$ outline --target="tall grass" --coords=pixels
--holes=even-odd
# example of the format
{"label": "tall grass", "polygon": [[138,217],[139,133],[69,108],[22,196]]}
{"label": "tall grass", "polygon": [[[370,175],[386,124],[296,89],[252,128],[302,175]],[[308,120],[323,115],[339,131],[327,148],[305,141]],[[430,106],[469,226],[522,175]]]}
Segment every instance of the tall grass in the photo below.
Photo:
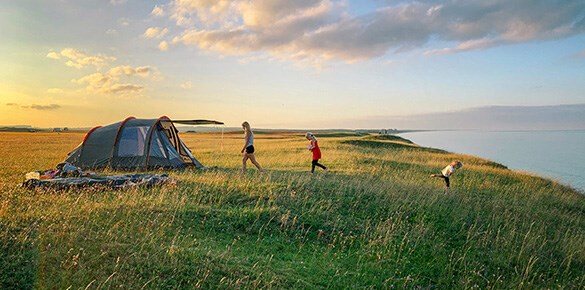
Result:
{"label": "tall grass", "polygon": [[[29,191],[18,186],[27,171],[53,167],[84,138],[80,133],[0,133],[0,288],[93,288],[98,289],[121,288],[139,289],[166,288],[415,288],[584,288],[585,282],[585,199],[573,190],[549,180],[511,171],[488,160],[421,147],[399,138],[331,134],[320,140],[324,163],[332,170],[326,175],[319,171],[310,175],[310,153],[305,148],[307,142],[300,133],[260,134],[256,135],[257,159],[267,170],[262,176],[252,167],[244,177],[240,177],[242,135],[226,134],[222,140],[215,134],[183,134],[182,138],[202,163],[213,167],[205,171],[190,170],[169,173],[180,181],[174,186],[111,191],[107,190]],[[456,158],[466,165],[452,177],[452,191],[444,195],[442,181],[428,177]]]}

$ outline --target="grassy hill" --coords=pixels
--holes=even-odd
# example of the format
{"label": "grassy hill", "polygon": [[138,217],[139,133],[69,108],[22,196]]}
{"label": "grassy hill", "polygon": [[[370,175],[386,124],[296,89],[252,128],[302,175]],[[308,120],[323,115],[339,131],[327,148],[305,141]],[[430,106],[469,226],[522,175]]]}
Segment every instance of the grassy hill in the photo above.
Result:
{"label": "grassy hill", "polygon": [[[260,134],[256,136],[257,159],[268,171],[261,176],[253,169],[240,179],[242,134],[226,134],[222,140],[217,134],[182,134],[182,138],[202,163],[215,168],[204,172],[193,170],[168,173],[179,180],[176,186],[109,191],[91,189],[50,192],[29,191],[18,186],[27,171],[54,167],[83,139],[83,133],[0,133],[0,288],[80,289],[225,288],[440,288],[585,288],[585,197],[553,181],[508,170],[505,166],[472,156],[453,154],[442,150],[422,147],[400,137],[327,133],[318,136],[323,153],[322,163],[330,167],[330,174],[309,173],[311,157],[302,134],[288,133]],[[442,180],[429,177],[454,159],[460,159],[465,166],[453,176],[451,193],[444,195]]]}

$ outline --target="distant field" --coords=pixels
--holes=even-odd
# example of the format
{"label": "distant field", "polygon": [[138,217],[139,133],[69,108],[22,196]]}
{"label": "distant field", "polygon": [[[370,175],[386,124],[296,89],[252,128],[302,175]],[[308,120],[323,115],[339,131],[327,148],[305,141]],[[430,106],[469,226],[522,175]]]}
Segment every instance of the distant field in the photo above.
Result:
{"label": "distant field", "polygon": [[[484,289],[521,288],[553,288],[584,289],[585,282],[585,197],[552,181],[515,172],[488,160],[422,147],[399,137],[337,133],[317,135],[323,154],[322,163],[330,167],[330,174],[309,174],[311,157],[302,133],[269,133],[256,135],[257,159],[268,171],[260,176],[250,163],[248,175],[240,179],[242,134],[185,133],[180,136],[199,160],[212,169],[205,171],[190,170],[168,173],[180,181],[175,186],[109,191],[89,189],[51,192],[28,191],[19,186],[26,172],[53,167],[81,142],[85,133],[0,133],[0,289],[31,288],[47,289],[274,288],[331,289],[348,288],[480,288]],[[444,195],[442,180],[429,178],[453,159],[460,159],[465,166],[453,176],[451,194]]]}

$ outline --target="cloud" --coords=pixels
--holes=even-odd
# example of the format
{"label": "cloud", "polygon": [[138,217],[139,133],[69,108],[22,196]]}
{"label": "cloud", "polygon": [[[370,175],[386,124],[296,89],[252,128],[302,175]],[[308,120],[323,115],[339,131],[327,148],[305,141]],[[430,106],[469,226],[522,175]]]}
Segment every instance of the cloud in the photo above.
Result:
{"label": "cloud", "polygon": [[151,68],[147,66],[143,66],[134,68],[130,66],[119,66],[117,67],[111,68],[109,71],[109,75],[115,77],[122,75],[133,76],[138,76],[144,78],[148,77],[152,71],[152,68]]}
{"label": "cloud", "polygon": [[112,76],[105,74],[99,73],[94,73],[83,77],[79,79],[73,80],[74,83],[81,84],[87,84],[89,89],[96,91],[103,91],[102,88],[106,88],[112,86],[115,80]]}
{"label": "cloud", "polygon": [[159,49],[159,50],[163,51],[167,51],[169,48],[169,46],[167,42],[165,41],[161,41],[163,42],[160,42],[158,47]]}
{"label": "cloud", "polygon": [[100,68],[106,65],[110,62],[115,60],[116,58],[102,55],[96,55],[92,56],[82,51],[71,48],[65,48],[58,53],[56,52],[49,52],[47,55],[48,58],[59,60],[60,59],[67,59],[65,65],[76,68],[80,69],[89,66],[95,66],[96,68]]}
{"label": "cloud", "polygon": [[111,95],[127,95],[139,93],[145,89],[143,85],[128,83],[122,83],[122,77],[131,78],[153,79],[154,80],[158,78],[153,68],[146,66],[137,67],[125,66],[118,66],[112,68],[105,73],[98,72],[85,76],[81,78],[72,80],[72,82],[80,85],[84,85],[87,91],[94,94]]}
{"label": "cloud", "polygon": [[181,86],[181,88],[186,89],[190,89],[194,86],[193,85],[191,81],[186,81],[188,82],[183,83],[179,86]]}
{"label": "cloud", "polygon": [[171,11],[170,18],[174,20],[178,26],[190,26],[199,20],[207,23],[222,22],[229,18],[228,14],[230,11],[230,6],[236,5],[240,1],[224,0],[179,0],[171,2]]}
{"label": "cloud", "polygon": [[162,29],[158,27],[150,27],[144,32],[143,37],[148,38],[161,38],[169,32],[169,29],[167,28],[162,28]]}
{"label": "cloud", "polygon": [[353,126],[374,128],[381,127],[389,127],[403,129],[438,130],[448,130],[452,129],[473,130],[478,129],[487,130],[585,130],[585,104],[572,104],[570,105],[536,106],[499,106],[479,107],[451,112],[442,112],[405,116],[374,117],[358,120],[353,120]]}
{"label": "cloud", "polygon": [[[131,83],[129,82],[144,82],[144,80],[157,81],[164,78],[157,69],[149,66],[139,66],[135,67],[130,65],[110,66],[110,63],[116,60],[116,58],[102,55],[90,55],[82,51],[71,48],[65,48],[58,53],[54,52],[50,52],[47,57],[55,59],[63,59],[68,60],[64,63],[69,67],[81,68],[91,65],[95,67],[96,72],[72,80],[73,83],[84,86],[86,91],[91,94],[108,96],[112,95],[121,96],[129,96],[143,91],[145,87],[141,84]],[[61,88],[51,88],[46,91],[51,94],[60,94],[64,92]]]}
{"label": "cloud", "polygon": [[164,9],[160,5],[159,7],[158,5],[154,7],[151,13],[151,15],[158,17],[164,17],[165,15]]}
{"label": "cloud", "polygon": [[107,88],[106,92],[109,93],[116,94],[137,93],[142,91],[144,87],[142,86],[131,84],[115,84],[108,88]]}
{"label": "cloud", "polygon": [[86,90],[91,93],[96,94],[100,94],[105,95],[134,93],[141,92],[144,88],[143,86],[134,84],[130,84],[126,83],[124,84],[120,83],[119,73],[117,71],[115,74],[107,73],[105,74],[97,72],[99,73],[90,74],[79,79],[73,80],[74,83],[86,86]]}
{"label": "cloud", "polygon": [[22,109],[44,110],[56,110],[61,108],[61,105],[56,104],[40,105],[36,104],[28,105],[22,105],[15,103],[9,103],[5,104],[8,106],[15,107]]}
{"label": "cloud", "polygon": [[27,107],[37,110],[55,110],[61,108],[61,106],[57,104],[41,105],[33,104]]}
{"label": "cloud", "polygon": [[[384,55],[415,50],[426,50],[427,55],[445,54],[484,49],[497,46],[570,37],[585,32],[585,2],[578,0],[537,1],[525,0],[460,1],[456,0],[430,1],[379,1],[377,9],[361,15],[353,15],[345,0],[300,0],[296,1],[280,0],[177,0],[167,4],[168,16],[181,29],[174,34],[173,43],[178,43],[221,54],[246,56],[261,53],[277,58],[298,61],[317,61],[341,60],[349,63],[376,58]],[[437,47],[440,43],[451,43],[451,46]]]}
{"label": "cloud", "polygon": [[59,54],[55,52],[50,52],[47,54],[47,58],[55,59],[59,59],[61,58]]}

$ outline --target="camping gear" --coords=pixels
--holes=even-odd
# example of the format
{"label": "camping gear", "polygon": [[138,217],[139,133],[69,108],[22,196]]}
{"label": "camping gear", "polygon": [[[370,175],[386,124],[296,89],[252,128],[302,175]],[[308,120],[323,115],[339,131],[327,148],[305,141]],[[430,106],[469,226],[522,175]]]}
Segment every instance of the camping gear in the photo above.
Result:
{"label": "camping gear", "polygon": [[[157,119],[138,119],[130,117],[120,122],[108,125],[103,127],[99,126],[92,129],[87,133],[82,143],[69,154],[65,161],[84,170],[90,168],[94,169],[108,167],[114,169],[129,170],[162,168],[177,169],[193,166],[202,169],[203,165],[195,158],[185,144],[180,139],[176,128],[170,118],[164,116]],[[222,122],[207,120],[182,120],[178,122],[194,125],[203,125],[210,124],[223,125]]]}
{"label": "camping gear", "polygon": [[41,180],[58,178],[73,177],[86,177],[96,175],[96,173],[91,171],[87,171],[85,172],[80,169],[82,168],[77,167],[66,162],[64,162],[57,165],[55,169],[41,170],[30,172],[25,175],[25,180],[27,181],[32,179]]}
{"label": "camping gear", "polygon": [[167,174],[129,174],[127,175],[103,176],[79,177],[57,177],[50,179],[29,179],[24,182],[23,186],[29,189],[47,189],[62,190],[74,188],[80,188],[95,187],[111,189],[121,189],[140,186],[149,187],[167,184],[176,184],[176,179],[168,176]]}

